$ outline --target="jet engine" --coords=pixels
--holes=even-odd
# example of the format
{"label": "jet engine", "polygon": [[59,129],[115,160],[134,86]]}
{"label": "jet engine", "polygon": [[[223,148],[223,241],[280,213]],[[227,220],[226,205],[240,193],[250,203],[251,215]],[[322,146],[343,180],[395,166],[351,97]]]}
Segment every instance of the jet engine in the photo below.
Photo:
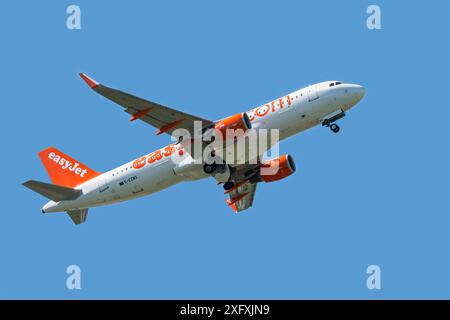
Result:
{"label": "jet engine", "polygon": [[285,178],[289,176],[295,172],[296,168],[295,163],[291,155],[283,155],[277,158],[276,158],[264,163],[263,164],[260,169],[260,176],[262,181],[267,182],[272,182],[280,180]]}
{"label": "jet engine", "polygon": [[[223,140],[226,140],[227,136],[227,130],[241,130],[244,132],[252,128],[251,121],[246,113],[240,113],[218,121],[214,126],[214,128],[217,133],[221,135]],[[211,129],[210,135],[215,136]],[[210,140],[214,142],[214,137]]]}

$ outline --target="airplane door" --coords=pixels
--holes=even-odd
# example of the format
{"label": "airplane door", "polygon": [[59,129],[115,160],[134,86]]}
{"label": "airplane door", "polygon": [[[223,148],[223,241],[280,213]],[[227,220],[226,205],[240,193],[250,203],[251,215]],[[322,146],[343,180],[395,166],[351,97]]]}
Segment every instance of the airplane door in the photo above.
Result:
{"label": "airplane door", "polygon": [[98,199],[102,202],[106,202],[112,200],[111,189],[107,181],[106,177],[101,178],[103,179],[99,179],[98,190]]}
{"label": "airplane door", "polygon": [[315,100],[319,98],[317,90],[316,85],[312,85],[308,87],[307,86],[308,101],[310,102]]}
{"label": "airplane door", "polygon": [[108,201],[108,197],[107,194],[110,193],[109,187],[107,183],[106,184],[106,179],[107,178],[103,177],[98,181],[98,194],[97,196],[100,201],[104,202]]}

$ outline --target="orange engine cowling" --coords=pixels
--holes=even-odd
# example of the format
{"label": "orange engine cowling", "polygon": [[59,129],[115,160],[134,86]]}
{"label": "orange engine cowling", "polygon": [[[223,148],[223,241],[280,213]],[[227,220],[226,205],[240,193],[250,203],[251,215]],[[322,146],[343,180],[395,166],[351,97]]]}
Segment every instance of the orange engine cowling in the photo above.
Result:
{"label": "orange engine cowling", "polygon": [[296,168],[295,163],[291,155],[282,155],[281,157],[271,160],[265,163],[261,167],[260,172],[261,180],[265,182],[272,182],[280,180],[285,178],[289,176],[295,172]]}
{"label": "orange engine cowling", "polygon": [[245,113],[240,113],[235,115],[234,115],[219,121],[215,124],[214,128],[219,131],[220,131],[224,138],[225,140],[226,136],[227,130],[237,130],[241,129],[245,132],[246,131],[252,127],[251,122],[247,114]]}

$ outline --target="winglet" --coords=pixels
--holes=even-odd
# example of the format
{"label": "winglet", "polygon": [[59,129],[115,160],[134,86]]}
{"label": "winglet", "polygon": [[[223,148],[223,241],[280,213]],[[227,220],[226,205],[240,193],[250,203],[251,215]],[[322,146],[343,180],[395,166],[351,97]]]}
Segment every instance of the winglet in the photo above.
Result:
{"label": "winglet", "polygon": [[94,89],[100,84],[83,73],[79,73],[80,77],[88,84],[91,89]]}
{"label": "winglet", "polygon": [[229,199],[226,199],[226,204],[227,202],[228,206],[230,206],[234,212],[234,213],[238,213],[238,209],[235,202],[233,202]]}

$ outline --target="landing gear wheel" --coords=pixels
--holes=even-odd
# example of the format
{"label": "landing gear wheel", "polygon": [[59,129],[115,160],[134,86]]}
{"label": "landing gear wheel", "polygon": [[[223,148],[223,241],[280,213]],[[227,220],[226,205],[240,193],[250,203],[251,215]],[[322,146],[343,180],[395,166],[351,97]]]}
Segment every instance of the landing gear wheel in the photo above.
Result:
{"label": "landing gear wheel", "polygon": [[213,164],[205,164],[203,167],[204,172],[207,174],[213,174],[216,169],[216,163],[211,163]]}
{"label": "landing gear wheel", "polygon": [[340,127],[336,124],[331,124],[330,126],[330,130],[335,133],[338,133],[340,131]]}
{"label": "landing gear wheel", "polygon": [[224,183],[223,187],[225,191],[226,190],[227,191],[234,187],[235,184],[233,183],[235,182],[229,181],[225,183]]}

